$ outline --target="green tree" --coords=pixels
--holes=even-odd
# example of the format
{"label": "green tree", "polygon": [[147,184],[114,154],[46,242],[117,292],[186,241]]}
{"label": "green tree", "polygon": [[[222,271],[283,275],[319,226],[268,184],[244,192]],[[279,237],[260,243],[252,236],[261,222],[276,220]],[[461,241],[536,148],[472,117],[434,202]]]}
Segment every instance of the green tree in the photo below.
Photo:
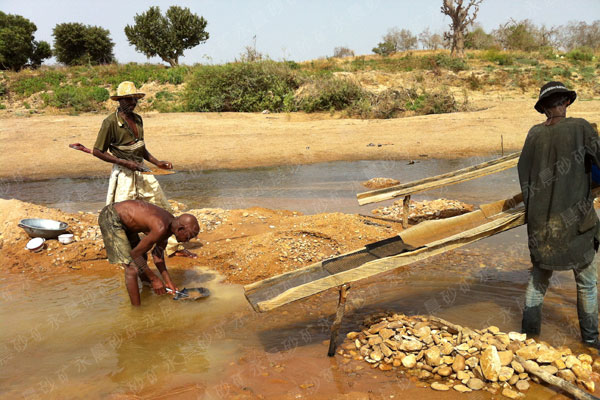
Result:
{"label": "green tree", "polygon": [[84,25],[80,23],[62,23],[56,25],[53,30],[54,44],[54,53],[58,61],[67,65],[97,64],[107,64],[114,61],[113,49],[114,44],[110,38],[110,31],[97,26]]}
{"label": "green tree", "polygon": [[38,67],[42,63],[44,59],[51,57],[50,45],[45,41],[38,42],[34,40],[34,34],[37,29],[36,25],[24,17],[17,15],[6,14],[0,11],[0,69],[5,69],[19,70],[25,66]]}
{"label": "green tree", "polygon": [[133,26],[127,25],[124,30],[130,44],[136,47],[136,50],[144,54],[148,57],[158,56],[172,67],[177,66],[179,57],[183,55],[184,50],[195,47],[209,38],[209,33],[205,31],[207,23],[204,18],[192,13],[189,8],[183,8],[176,6],[171,6],[163,17],[159,7],[151,7],[145,12],[134,17],[135,24]]}

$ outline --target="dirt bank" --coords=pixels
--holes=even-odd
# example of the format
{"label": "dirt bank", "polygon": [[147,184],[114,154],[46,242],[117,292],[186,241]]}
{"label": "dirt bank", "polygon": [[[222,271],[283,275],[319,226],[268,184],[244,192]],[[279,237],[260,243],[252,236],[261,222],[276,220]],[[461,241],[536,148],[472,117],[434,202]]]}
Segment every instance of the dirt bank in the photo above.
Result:
{"label": "dirt bank", "polygon": [[[473,101],[473,108],[481,111],[381,120],[340,119],[326,114],[276,114],[208,113],[144,114],[145,134],[149,150],[158,158],[171,161],[177,170],[235,168],[310,163],[345,160],[384,159],[454,158],[500,152],[502,136],[505,151],[520,150],[528,130],[533,124],[541,122],[542,118],[533,108],[534,100],[530,97],[508,98],[490,94],[488,98],[484,97]],[[89,155],[68,148],[69,143],[80,142],[89,147],[93,146],[97,132],[105,115],[62,116],[58,115],[32,115],[28,117],[15,117],[5,114],[0,117],[0,178],[17,179],[34,179],[99,175],[108,175],[110,166]],[[592,121],[600,121],[600,100],[576,102],[569,110],[571,116],[582,117]]]}

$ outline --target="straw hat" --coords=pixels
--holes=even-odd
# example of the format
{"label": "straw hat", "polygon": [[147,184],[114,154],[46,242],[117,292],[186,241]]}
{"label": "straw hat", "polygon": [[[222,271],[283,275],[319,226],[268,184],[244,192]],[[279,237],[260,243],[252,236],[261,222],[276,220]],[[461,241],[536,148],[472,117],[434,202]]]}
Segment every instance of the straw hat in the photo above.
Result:
{"label": "straw hat", "polygon": [[118,100],[122,98],[129,97],[133,97],[138,99],[144,97],[145,93],[138,92],[133,82],[129,81],[124,81],[119,84],[117,90],[117,94],[110,97],[113,100]]}
{"label": "straw hat", "polygon": [[549,97],[554,94],[559,93],[564,93],[568,96],[571,105],[574,102],[577,96],[576,92],[571,90],[567,89],[563,83],[555,81],[547,83],[541,87],[539,97],[534,107],[538,112],[543,114],[544,112],[542,105],[543,100]]}

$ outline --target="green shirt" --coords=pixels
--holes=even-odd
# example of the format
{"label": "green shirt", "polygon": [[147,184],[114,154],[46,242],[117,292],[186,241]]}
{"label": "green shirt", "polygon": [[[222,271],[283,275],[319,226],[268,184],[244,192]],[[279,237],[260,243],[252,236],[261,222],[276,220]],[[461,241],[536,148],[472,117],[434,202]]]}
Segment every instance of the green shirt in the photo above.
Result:
{"label": "green shirt", "polygon": [[586,120],[578,118],[565,118],[553,126],[536,125],[529,130],[518,164],[518,174],[525,204],[530,253],[533,264],[545,269],[564,270],[582,267],[593,260],[595,253],[595,241],[598,231],[598,218],[593,206],[593,196],[591,192],[591,163],[600,166],[600,140],[590,124]]}
{"label": "green shirt", "polygon": [[138,141],[143,140],[143,122],[141,116],[137,114],[133,114],[137,129],[138,135],[137,139],[125,121],[115,112],[104,119],[96,140],[94,147],[103,152],[109,150],[117,158],[143,163],[145,151],[145,146],[142,146],[132,151],[126,151],[115,147]]}

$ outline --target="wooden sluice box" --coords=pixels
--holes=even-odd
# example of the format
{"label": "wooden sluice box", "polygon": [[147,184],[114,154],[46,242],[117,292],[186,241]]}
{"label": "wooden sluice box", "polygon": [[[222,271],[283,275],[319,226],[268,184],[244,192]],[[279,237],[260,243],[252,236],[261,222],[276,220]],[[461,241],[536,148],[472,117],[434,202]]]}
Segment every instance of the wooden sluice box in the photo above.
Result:
{"label": "wooden sluice box", "polygon": [[371,244],[351,252],[293,271],[250,284],[244,287],[246,297],[256,312],[265,312],[335,287],[339,288],[339,298],[336,316],[331,328],[330,346],[328,353],[331,357],[335,353],[336,339],[343,316],[346,299],[350,283],[392,270],[465,245],[521,225],[525,222],[521,194],[509,199],[483,205],[477,210],[461,215],[441,220],[426,221],[403,231],[398,235]]}

